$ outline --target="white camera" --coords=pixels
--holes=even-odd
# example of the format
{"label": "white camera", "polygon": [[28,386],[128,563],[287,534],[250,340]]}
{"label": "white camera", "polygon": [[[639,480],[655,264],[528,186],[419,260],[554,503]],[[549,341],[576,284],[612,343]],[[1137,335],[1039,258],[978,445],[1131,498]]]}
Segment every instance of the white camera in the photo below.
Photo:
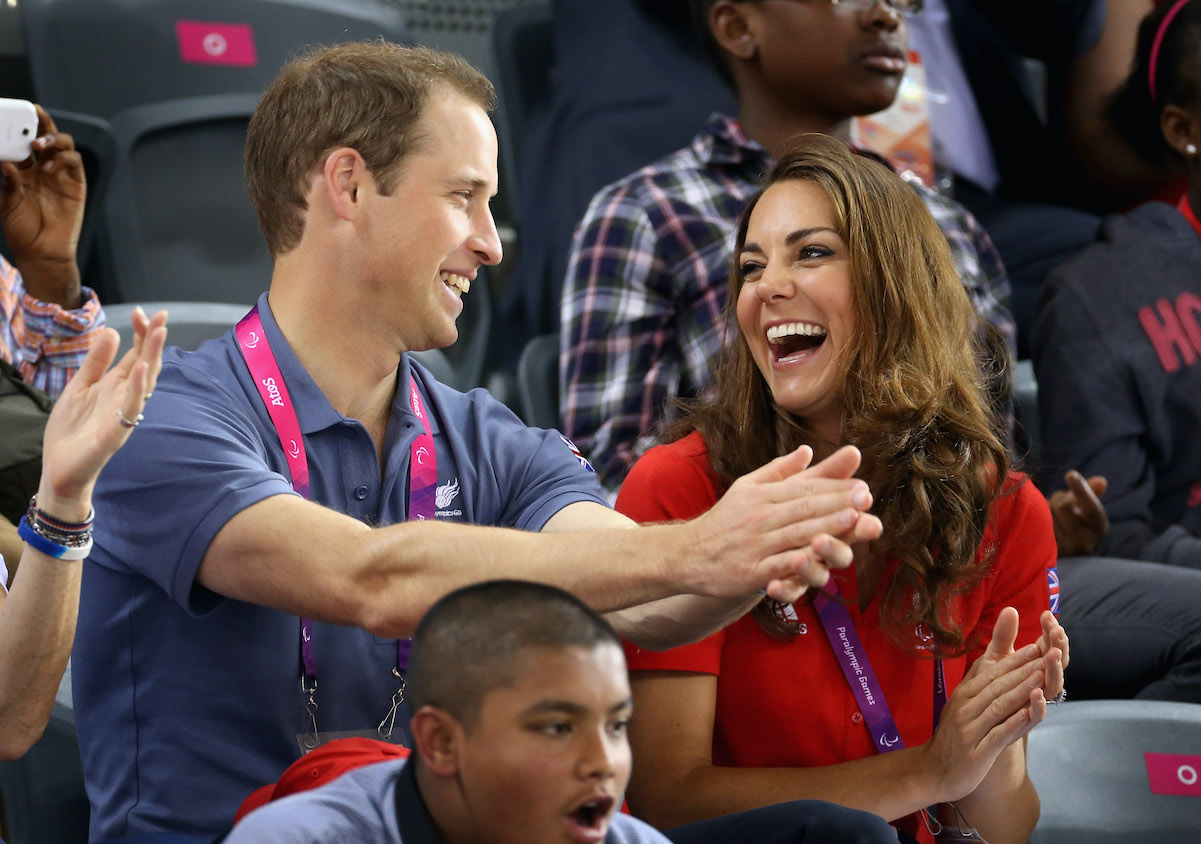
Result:
{"label": "white camera", "polygon": [[0,98],[0,161],[21,162],[31,155],[31,145],[37,136],[38,118],[34,105],[27,100]]}

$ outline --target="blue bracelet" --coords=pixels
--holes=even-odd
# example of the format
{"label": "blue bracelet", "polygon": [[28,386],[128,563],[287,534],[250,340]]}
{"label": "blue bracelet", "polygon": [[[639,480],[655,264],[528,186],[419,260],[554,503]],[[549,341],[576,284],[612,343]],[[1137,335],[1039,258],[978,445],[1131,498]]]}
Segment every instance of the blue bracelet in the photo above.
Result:
{"label": "blue bracelet", "polygon": [[49,557],[64,561],[77,561],[85,559],[90,553],[92,546],[92,541],[90,537],[84,545],[78,546],[67,546],[54,543],[37,532],[29,525],[26,517],[22,516],[18,525],[18,531],[19,537],[34,549]]}

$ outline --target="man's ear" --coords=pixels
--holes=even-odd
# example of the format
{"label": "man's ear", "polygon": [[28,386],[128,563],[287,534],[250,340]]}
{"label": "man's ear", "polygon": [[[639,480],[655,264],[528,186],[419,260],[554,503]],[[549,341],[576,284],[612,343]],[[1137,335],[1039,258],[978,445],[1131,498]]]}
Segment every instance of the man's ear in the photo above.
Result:
{"label": "man's ear", "polygon": [[457,774],[460,754],[465,733],[461,725],[453,716],[441,709],[426,705],[411,717],[410,730],[414,744],[414,749],[430,772],[441,777],[450,777]]}
{"label": "man's ear", "polygon": [[1164,107],[1160,115],[1161,130],[1167,143],[1186,160],[1196,159],[1201,145],[1201,128],[1195,115],[1190,111],[1173,104]]}
{"label": "man's ear", "polygon": [[341,147],[330,152],[326,157],[321,175],[321,185],[327,196],[334,213],[343,220],[351,220],[357,215],[362,205],[362,192],[366,179],[370,178],[366,165],[358,151],[348,147]]}
{"label": "man's ear", "polygon": [[718,0],[710,9],[708,21],[713,38],[722,50],[738,60],[749,61],[756,56],[758,49],[757,42],[752,28],[748,22],[747,13],[751,4],[732,2],[728,0]]}

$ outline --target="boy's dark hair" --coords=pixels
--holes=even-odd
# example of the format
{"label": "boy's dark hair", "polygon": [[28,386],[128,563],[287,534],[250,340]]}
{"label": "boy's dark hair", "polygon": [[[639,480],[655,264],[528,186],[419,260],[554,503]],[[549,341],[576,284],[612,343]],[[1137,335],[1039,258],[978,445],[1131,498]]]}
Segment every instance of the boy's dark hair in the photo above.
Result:
{"label": "boy's dark hair", "polygon": [[444,710],[470,730],[486,694],[512,684],[522,656],[531,648],[594,648],[608,643],[620,648],[620,639],[605,620],[577,598],[560,589],[543,584],[513,580],[493,580],[461,588],[440,599],[427,612],[415,630],[406,679],[410,711],[415,713],[428,704]]}
{"label": "boy's dark hair", "polygon": [[1151,164],[1180,166],[1179,157],[1165,139],[1160,127],[1160,115],[1165,105],[1193,107],[1201,100],[1201,0],[1188,0],[1164,29],[1155,63],[1153,98],[1150,66],[1152,49],[1165,17],[1177,4],[1163,1],[1140,23],[1135,57],[1131,73],[1105,105],[1104,118],[1136,153]]}

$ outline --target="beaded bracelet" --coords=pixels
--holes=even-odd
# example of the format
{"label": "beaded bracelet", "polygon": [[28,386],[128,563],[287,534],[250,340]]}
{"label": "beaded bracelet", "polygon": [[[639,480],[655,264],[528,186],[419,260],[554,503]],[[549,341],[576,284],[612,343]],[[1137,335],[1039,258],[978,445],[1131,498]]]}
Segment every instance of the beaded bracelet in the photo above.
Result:
{"label": "beaded bracelet", "polygon": [[18,533],[20,538],[36,550],[50,557],[65,561],[77,561],[85,559],[89,556],[93,544],[90,529],[86,535],[86,541],[81,544],[66,545],[58,543],[44,536],[32,527],[28,521],[26,515],[20,519],[18,526]]}
{"label": "beaded bracelet", "polygon": [[18,525],[19,536],[37,550],[56,559],[69,560],[81,560],[87,557],[92,545],[92,530],[95,514],[94,507],[84,522],[67,522],[52,516],[39,509],[36,495],[31,498],[29,509]]}

